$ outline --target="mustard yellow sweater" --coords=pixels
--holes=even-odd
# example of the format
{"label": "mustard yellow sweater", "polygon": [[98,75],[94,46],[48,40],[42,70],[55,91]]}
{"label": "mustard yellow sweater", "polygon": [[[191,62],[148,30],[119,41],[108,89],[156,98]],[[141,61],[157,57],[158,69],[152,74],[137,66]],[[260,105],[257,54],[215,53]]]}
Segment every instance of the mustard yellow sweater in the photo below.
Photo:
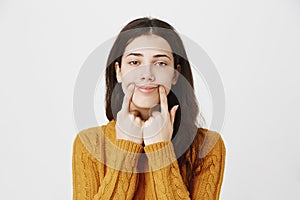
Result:
{"label": "mustard yellow sweater", "polygon": [[[74,140],[73,149],[72,165],[73,179],[73,200],[88,200],[131,199],[158,199],[162,200],[169,199],[188,199],[215,200],[219,198],[223,177],[225,158],[225,147],[221,136],[216,132],[205,129],[203,129],[204,135],[197,134],[201,142],[201,154],[198,159],[202,159],[201,164],[198,169],[200,173],[193,178],[190,183],[193,189],[189,191],[184,183],[174,151],[173,146],[171,142],[162,142],[149,145],[144,147],[136,143],[124,140],[116,140],[115,127],[115,121],[113,120],[106,125],[86,129],[79,132]],[[137,173],[136,168],[138,164],[140,153],[146,153],[148,170],[142,173]],[[117,153],[121,151],[124,153]]]}

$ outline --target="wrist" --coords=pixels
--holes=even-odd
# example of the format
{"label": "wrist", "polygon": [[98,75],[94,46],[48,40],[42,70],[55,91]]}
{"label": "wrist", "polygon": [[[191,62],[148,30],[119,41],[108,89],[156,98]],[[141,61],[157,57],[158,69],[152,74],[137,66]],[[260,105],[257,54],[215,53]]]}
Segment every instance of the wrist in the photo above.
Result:
{"label": "wrist", "polygon": [[142,139],[131,137],[133,138],[129,137],[118,137],[115,139],[120,140],[126,140],[126,141],[135,143],[140,145],[144,142],[143,141]]}
{"label": "wrist", "polygon": [[171,141],[163,140],[147,139],[144,139],[144,142],[145,146],[153,145],[159,143],[167,143]]}

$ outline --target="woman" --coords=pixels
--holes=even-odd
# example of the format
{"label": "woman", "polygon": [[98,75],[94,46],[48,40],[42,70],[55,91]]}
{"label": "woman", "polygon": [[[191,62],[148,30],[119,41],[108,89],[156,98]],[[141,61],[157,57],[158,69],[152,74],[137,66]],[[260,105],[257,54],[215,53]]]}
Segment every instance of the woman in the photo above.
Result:
{"label": "woman", "polygon": [[122,29],[113,45],[107,60],[106,77],[106,113],[109,123],[99,127],[94,127],[80,131],[74,141],[73,158],[73,200],[90,199],[219,199],[223,177],[225,154],[225,147],[222,139],[218,133],[201,127],[197,123],[197,118],[199,111],[193,88],[193,80],[191,68],[182,42],[179,36],[171,25],[158,19],[140,18],[130,22]]}

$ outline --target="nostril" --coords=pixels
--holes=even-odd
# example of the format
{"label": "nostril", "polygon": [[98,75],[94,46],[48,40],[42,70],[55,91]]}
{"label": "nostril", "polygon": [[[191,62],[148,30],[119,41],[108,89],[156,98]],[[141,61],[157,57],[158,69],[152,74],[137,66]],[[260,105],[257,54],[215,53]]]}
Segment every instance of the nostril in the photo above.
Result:
{"label": "nostril", "polygon": [[155,80],[154,76],[150,76],[149,79],[149,80],[154,81]]}

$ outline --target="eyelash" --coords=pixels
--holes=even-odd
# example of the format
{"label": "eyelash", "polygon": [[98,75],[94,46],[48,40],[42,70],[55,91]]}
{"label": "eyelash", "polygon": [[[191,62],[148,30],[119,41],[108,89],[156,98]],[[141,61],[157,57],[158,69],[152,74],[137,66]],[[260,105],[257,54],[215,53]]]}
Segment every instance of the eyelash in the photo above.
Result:
{"label": "eyelash", "polygon": [[162,61],[159,61],[155,63],[155,65],[159,64],[158,65],[163,67],[168,65],[166,64],[168,63],[166,63]]}
{"label": "eyelash", "polygon": [[[154,65],[161,66],[162,67],[167,66],[167,63],[162,61],[157,61],[159,62],[155,62]],[[140,64],[140,62],[135,60],[131,61],[128,62],[129,65],[133,65],[136,66]]]}
{"label": "eyelash", "polygon": [[[136,65],[139,64],[139,61],[133,60],[134,61],[130,61],[128,64],[132,65]],[[132,63],[135,62],[137,64]]]}

